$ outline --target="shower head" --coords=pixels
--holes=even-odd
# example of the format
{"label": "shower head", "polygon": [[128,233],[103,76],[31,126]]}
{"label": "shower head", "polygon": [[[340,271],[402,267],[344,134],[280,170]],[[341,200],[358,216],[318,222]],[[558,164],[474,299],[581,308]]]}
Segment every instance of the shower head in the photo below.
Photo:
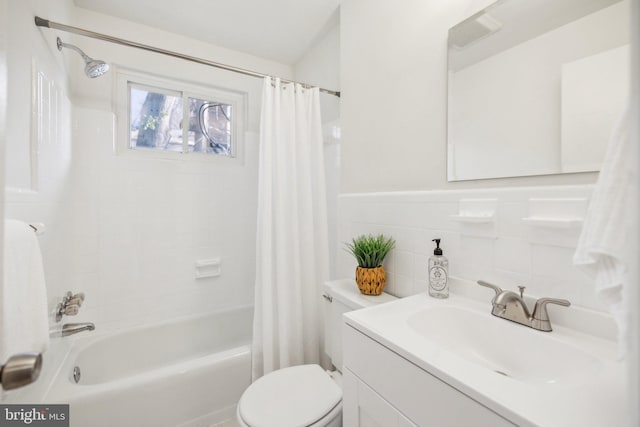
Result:
{"label": "shower head", "polygon": [[79,53],[82,57],[85,63],[85,73],[87,77],[94,78],[98,77],[106,73],[109,69],[109,65],[101,60],[96,60],[91,58],[85,54],[82,50],[77,47],[73,45],[62,42],[58,36],[57,41],[57,46],[59,51],[62,51],[62,47],[68,48],[74,50]]}

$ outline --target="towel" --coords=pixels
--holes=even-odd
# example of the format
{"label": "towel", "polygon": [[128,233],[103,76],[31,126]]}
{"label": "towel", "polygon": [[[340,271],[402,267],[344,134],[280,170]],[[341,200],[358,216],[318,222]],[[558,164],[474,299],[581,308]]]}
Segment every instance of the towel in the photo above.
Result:
{"label": "towel", "polygon": [[627,246],[630,240],[628,237],[634,226],[635,216],[635,208],[633,204],[637,197],[636,173],[634,149],[629,138],[629,108],[627,108],[614,128],[610,138],[602,167],[591,198],[573,261],[573,262],[594,278],[596,294],[615,318],[618,328],[619,357],[624,357],[628,349],[627,333],[629,322],[629,311],[626,306],[624,287],[627,281],[627,266],[630,261]]}
{"label": "towel", "polygon": [[43,352],[48,348],[49,338],[47,296],[41,254],[37,238],[32,228],[27,224],[20,221],[7,219],[5,223],[4,234],[4,276],[2,292],[0,296],[0,363],[4,363],[9,357],[17,353],[30,352]]}

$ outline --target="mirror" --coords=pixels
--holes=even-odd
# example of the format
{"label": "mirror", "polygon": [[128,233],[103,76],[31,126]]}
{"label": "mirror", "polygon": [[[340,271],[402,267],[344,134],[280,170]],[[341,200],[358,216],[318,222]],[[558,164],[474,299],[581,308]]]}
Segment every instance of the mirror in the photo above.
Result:
{"label": "mirror", "polygon": [[624,108],[629,91],[630,65],[629,0],[503,0],[493,4],[450,29],[448,43],[448,181],[567,173],[599,170],[612,127]]}

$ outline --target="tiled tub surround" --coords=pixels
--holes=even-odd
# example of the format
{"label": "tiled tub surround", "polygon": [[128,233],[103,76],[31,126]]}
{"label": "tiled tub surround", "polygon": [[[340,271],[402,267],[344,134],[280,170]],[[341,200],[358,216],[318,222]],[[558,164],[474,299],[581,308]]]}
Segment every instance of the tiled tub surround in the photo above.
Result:
{"label": "tiled tub surround", "polygon": [[[339,277],[354,277],[355,259],[342,249],[342,244],[358,234],[369,233],[382,233],[394,236],[397,246],[386,259],[387,285],[384,291],[402,297],[427,291],[427,259],[433,252],[433,238],[442,238],[441,246],[450,263],[449,272],[452,277],[462,279],[461,283],[469,283],[481,279],[494,283],[506,289],[517,290],[516,285],[526,285],[525,296],[566,298],[575,306],[601,311],[605,310],[595,296],[593,279],[571,264],[593,185],[574,186],[522,187],[494,189],[342,194],[339,198],[338,251],[337,269]],[[493,295],[491,291],[484,289],[488,305]],[[550,313],[561,311],[563,307],[550,307]]]}

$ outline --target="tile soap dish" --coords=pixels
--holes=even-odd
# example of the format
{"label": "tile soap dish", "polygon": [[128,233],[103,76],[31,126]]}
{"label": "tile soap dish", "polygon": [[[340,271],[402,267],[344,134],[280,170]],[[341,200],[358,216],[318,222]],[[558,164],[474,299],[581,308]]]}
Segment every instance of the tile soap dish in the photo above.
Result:
{"label": "tile soap dish", "polygon": [[492,223],[495,219],[493,213],[489,214],[472,214],[450,215],[449,218],[454,221],[465,223],[474,223],[478,224],[485,223]]}
{"label": "tile soap dish", "polygon": [[555,228],[564,228],[566,229],[575,227],[581,225],[584,219],[575,217],[573,218],[563,218],[541,217],[537,217],[534,216],[530,217],[526,217],[521,219],[525,224],[536,227]]}

